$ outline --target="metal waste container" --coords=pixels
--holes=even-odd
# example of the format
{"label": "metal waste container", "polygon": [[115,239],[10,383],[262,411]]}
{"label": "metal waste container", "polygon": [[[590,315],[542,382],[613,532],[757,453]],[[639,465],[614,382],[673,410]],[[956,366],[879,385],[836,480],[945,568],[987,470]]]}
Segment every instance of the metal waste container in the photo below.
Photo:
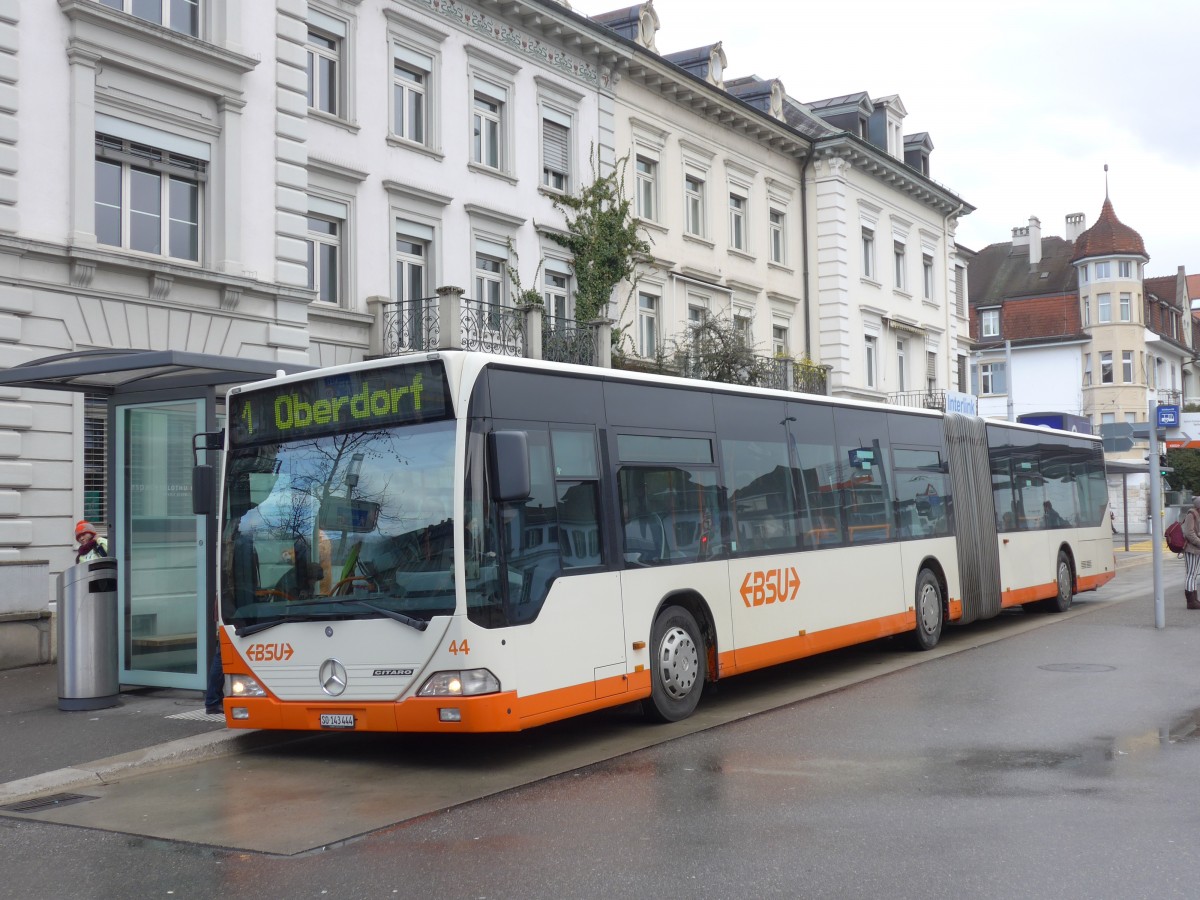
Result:
{"label": "metal waste container", "polygon": [[97,559],[79,563],[60,573],[57,582],[58,691],[59,710],[94,710],[118,705],[119,699],[117,561],[113,559]]}

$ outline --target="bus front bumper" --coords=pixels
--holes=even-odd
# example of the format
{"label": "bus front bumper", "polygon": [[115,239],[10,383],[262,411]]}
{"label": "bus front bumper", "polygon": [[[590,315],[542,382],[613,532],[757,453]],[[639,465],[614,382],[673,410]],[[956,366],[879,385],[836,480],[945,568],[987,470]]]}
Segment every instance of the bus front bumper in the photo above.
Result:
{"label": "bus front bumper", "polygon": [[411,698],[397,702],[352,702],[291,701],[284,703],[270,697],[226,699],[224,705],[227,727],[253,729],[433,733],[472,733],[518,731],[521,726],[516,710],[516,692],[503,692],[484,696],[462,697]]}

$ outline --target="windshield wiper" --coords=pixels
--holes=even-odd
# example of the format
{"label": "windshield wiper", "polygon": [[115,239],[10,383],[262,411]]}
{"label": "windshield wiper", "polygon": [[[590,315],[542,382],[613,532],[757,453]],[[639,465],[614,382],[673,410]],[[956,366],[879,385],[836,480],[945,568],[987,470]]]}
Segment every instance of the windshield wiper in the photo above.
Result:
{"label": "windshield wiper", "polygon": [[338,603],[354,603],[360,606],[383,615],[422,632],[426,630],[429,624],[428,620],[419,620],[389,609],[361,600],[351,598],[344,600],[339,600]]}
{"label": "windshield wiper", "polygon": [[[371,611],[385,616],[422,632],[426,630],[429,624],[427,620],[420,620],[369,602],[351,597],[331,597],[322,598],[309,600],[292,606],[307,606],[329,604],[356,604]],[[271,627],[263,623],[259,623],[265,627]],[[277,621],[270,624],[277,624]]]}
{"label": "windshield wiper", "polygon": [[234,633],[239,637],[251,635],[287,622],[311,621],[315,618],[311,616],[288,616],[284,615],[272,619],[261,621],[246,625],[235,626]]}

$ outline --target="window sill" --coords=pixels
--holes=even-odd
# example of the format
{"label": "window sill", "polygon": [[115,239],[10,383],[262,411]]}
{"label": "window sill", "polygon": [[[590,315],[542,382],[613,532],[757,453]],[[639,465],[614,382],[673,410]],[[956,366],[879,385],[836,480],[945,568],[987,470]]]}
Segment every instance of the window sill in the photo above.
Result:
{"label": "window sill", "polygon": [[492,168],[475,162],[468,162],[468,169],[474,172],[501,180],[513,185],[519,184],[517,178],[499,169]]}
{"label": "window sill", "polygon": [[352,134],[358,135],[361,127],[350,121],[324,111],[310,107],[307,111],[308,117],[313,120],[323,122],[332,126],[340,128]]}
{"label": "window sill", "polygon": [[914,295],[901,288],[893,288],[893,295],[901,297],[908,300],[912,300]]}
{"label": "window sill", "polygon": [[880,282],[876,281],[868,276],[860,276],[860,283],[879,289],[882,289],[882,285]]}
{"label": "window sill", "polygon": [[[114,40],[114,36],[137,42],[143,42],[177,56],[178,68],[175,72],[162,76],[179,84],[188,78],[206,77],[226,93],[241,90],[240,76],[248,74],[260,65],[260,60],[216,45],[204,37],[191,36],[101,5],[93,0],[58,0],[62,13],[77,26],[70,46],[85,42],[104,48],[104,58],[124,59],[125,41]],[[203,67],[208,71],[198,72],[197,67]],[[83,29],[78,28],[80,23],[87,26]]]}
{"label": "window sill", "polygon": [[560,190],[552,188],[543,184],[538,187],[538,193],[543,195],[553,200],[557,200],[569,195],[569,191],[565,190]]}
{"label": "window sill", "polygon": [[340,303],[333,304],[315,300],[309,305],[309,317],[314,318],[324,318],[329,320],[361,325],[369,325],[375,320],[371,314],[350,309]]}
{"label": "window sill", "polygon": [[780,271],[788,275],[795,275],[795,270],[784,263],[769,261],[768,264],[768,268]]}
{"label": "window sill", "polygon": [[701,245],[709,249],[715,249],[715,243],[701,236],[686,232],[682,236],[684,241]]}
{"label": "window sill", "polygon": [[727,251],[729,255],[741,258],[756,263],[757,257],[745,250],[731,247]]}
{"label": "window sill", "polygon": [[439,161],[444,160],[444,153],[427,145],[404,138],[393,134],[389,134],[386,139],[386,143],[391,146],[415,152],[429,157]]}
{"label": "window sill", "polygon": [[651,231],[657,232],[665,235],[669,233],[670,229],[665,225],[655,220],[640,218],[637,220],[641,226]]}

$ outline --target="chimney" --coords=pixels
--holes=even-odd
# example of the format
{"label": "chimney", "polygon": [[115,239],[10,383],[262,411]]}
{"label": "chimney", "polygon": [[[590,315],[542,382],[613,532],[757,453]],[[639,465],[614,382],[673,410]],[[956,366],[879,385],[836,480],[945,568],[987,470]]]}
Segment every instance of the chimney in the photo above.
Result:
{"label": "chimney", "polygon": [[1029,241],[1029,231],[1027,227],[1018,226],[1012,229],[1012,245],[1015,247],[1028,245]]}
{"label": "chimney", "polygon": [[1040,263],[1042,256],[1042,250],[1040,220],[1035,216],[1031,216],[1028,221],[1029,260],[1031,268],[1035,267]]}
{"label": "chimney", "polygon": [[1065,236],[1066,240],[1073,243],[1086,229],[1086,218],[1085,214],[1081,212],[1066,215]]}

